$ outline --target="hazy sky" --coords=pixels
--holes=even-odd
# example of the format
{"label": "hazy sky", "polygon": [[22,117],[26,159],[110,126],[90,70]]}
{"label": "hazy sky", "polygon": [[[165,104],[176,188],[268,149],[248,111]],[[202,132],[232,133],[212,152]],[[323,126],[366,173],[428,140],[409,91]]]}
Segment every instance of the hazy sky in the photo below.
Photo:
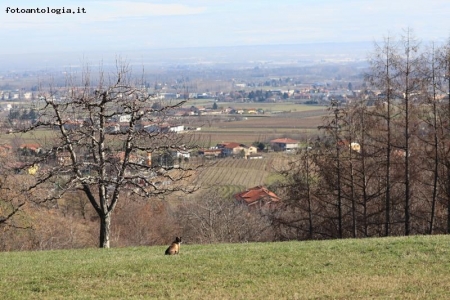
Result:
{"label": "hazy sky", "polygon": [[[1,54],[42,53],[66,51],[88,53],[92,51],[106,50],[119,52],[124,50],[181,47],[251,45],[270,44],[292,44],[318,42],[343,42],[379,40],[389,34],[399,35],[406,27],[412,28],[417,37],[428,40],[441,40],[450,37],[450,0],[269,0],[201,0],[129,1],[61,0],[31,1],[1,0],[0,25]],[[23,9],[33,8],[48,9],[73,9],[84,8],[87,13],[61,14],[36,13],[32,14],[6,12],[7,7]]]}

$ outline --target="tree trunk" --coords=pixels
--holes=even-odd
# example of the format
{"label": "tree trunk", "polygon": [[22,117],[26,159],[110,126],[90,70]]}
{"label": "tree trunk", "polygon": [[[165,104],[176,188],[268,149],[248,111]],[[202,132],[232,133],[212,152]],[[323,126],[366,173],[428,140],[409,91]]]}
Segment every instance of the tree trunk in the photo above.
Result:
{"label": "tree trunk", "polygon": [[434,155],[433,162],[434,166],[433,171],[433,189],[432,198],[431,213],[429,223],[429,228],[428,233],[433,234],[436,212],[435,214],[436,207],[438,190],[439,172],[439,150],[438,127],[438,118],[436,85],[436,77],[435,70],[436,72],[435,61],[435,51],[433,46],[433,53],[431,69],[432,74],[431,78],[432,82],[433,93],[432,98],[432,110],[433,118],[432,122],[433,130],[433,145]]}
{"label": "tree trunk", "polygon": [[338,112],[339,114],[339,104],[336,100],[336,109],[334,110],[335,118],[335,135],[336,151],[337,173],[337,191],[338,193],[337,198],[338,220],[338,237],[342,239],[343,237],[343,233],[342,200],[341,174],[340,148],[339,139]]}
{"label": "tree trunk", "polygon": [[310,163],[309,159],[310,159],[309,155],[309,151],[307,148],[306,153],[306,157],[304,158],[306,175],[306,185],[307,191],[308,211],[308,222],[309,224],[308,237],[311,241],[313,238],[313,234],[314,230],[313,223],[312,202],[311,188],[310,177]]}
{"label": "tree trunk", "polygon": [[[446,158],[447,176],[446,188],[447,200],[447,234],[450,234],[450,186],[449,188],[450,182],[450,170],[448,162]],[[450,119],[450,42],[447,49],[447,55],[446,62],[447,70],[446,75],[448,82],[448,94],[447,92],[448,98],[447,120],[449,123]]]}
{"label": "tree trunk", "polygon": [[446,188],[447,206],[447,234],[450,234],[450,164],[447,160],[446,164],[447,172],[446,184]]}
{"label": "tree trunk", "polygon": [[111,213],[108,213],[100,215],[100,242],[99,247],[102,248],[110,248],[110,231],[111,217]]}

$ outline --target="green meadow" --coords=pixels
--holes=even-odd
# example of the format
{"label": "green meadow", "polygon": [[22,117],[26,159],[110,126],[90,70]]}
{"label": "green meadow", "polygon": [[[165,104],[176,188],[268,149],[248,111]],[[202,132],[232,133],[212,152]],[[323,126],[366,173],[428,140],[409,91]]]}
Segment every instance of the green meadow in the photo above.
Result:
{"label": "green meadow", "polygon": [[2,299],[388,299],[448,299],[450,292],[450,236],[413,236],[409,237],[320,241],[197,245],[183,244],[179,256],[165,256],[163,246],[102,249],[89,249],[31,252],[0,252],[0,290]]}

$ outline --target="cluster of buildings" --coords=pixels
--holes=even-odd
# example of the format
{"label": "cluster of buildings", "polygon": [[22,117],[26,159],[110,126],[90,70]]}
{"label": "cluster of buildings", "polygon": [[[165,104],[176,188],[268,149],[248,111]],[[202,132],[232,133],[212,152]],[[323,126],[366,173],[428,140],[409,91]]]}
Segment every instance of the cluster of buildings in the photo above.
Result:
{"label": "cluster of buildings", "polygon": [[23,100],[32,100],[32,99],[37,96],[32,92],[31,91],[23,92],[19,90],[0,90],[0,100],[6,101]]}
{"label": "cluster of buildings", "polygon": [[[277,207],[277,205],[281,203],[281,198],[264,186],[256,186],[233,195],[234,199],[239,203],[247,206],[251,209],[256,209],[267,208],[272,209]],[[35,143],[21,144],[18,151],[21,151],[23,155],[39,155],[41,148],[39,144]],[[246,149],[244,146],[236,143],[223,143],[219,145],[220,149],[231,154],[232,156],[233,150],[242,149]],[[70,156],[65,152],[56,153],[55,163],[61,165],[70,164]],[[8,156],[12,154],[12,146],[8,145],[0,145],[0,156]],[[25,172],[30,175],[35,175],[39,169],[39,165],[33,165],[26,168]],[[189,157],[190,152],[180,150],[171,154],[174,157]],[[17,162],[12,164],[9,166],[21,171],[24,164]],[[138,162],[141,163],[146,163],[151,166],[152,164],[152,156],[149,152],[147,158],[141,158],[147,162]],[[113,157],[119,161],[123,158],[123,153],[119,152]],[[255,155],[257,151],[254,146],[246,148],[249,151],[253,151]],[[137,163],[140,158],[132,156],[131,160]]]}
{"label": "cluster of buildings", "polygon": [[[206,149],[199,149],[199,155],[209,158],[235,157],[239,158],[252,159],[262,159],[263,155],[259,152],[257,147],[253,146],[246,146],[246,145],[234,142],[223,142],[225,143],[220,143],[213,147]],[[299,141],[288,138],[280,138],[269,141],[270,147],[273,151],[291,153],[296,152],[299,148]]]}
{"label": "cluster of buildings", "polygon": [[198,116],[213,115],[236,114],[241,114],[239,115],[246,114],[252,115],[259,114],[264,114],[265,112],[263,109],[257,108],[236,109],[232,107],[223,108],[219,109],[215,109],[211,107],[198,106],[192,106],[188,108],[178,108],[176,112],[175,111],[175,116]]}

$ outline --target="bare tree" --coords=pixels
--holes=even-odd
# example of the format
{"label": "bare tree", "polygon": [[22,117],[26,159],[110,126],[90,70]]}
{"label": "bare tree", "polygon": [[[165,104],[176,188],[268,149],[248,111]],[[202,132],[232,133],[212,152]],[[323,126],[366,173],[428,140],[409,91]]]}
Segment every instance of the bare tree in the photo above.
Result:
{"label": "bare tree", "polygon": [[271,216],[273,227],[276,228],[278,238],[282,240],[291,238],[299,240],[306,239],[313,239],[320,236],[320,224],[324,218],[320,216],[321,207],[318,194],[320,184],[319,169],[314,162],[318,151],[310,146],[310,140],[304,149],[299,150],[295,157],[286,158],[290,160],[285,167],[278,171],[283,178],[283,180],[271,185],[284,200],[277,209]]}
{"label": "bare tree", "polygon": [[230,242],[239,242],[272,241],[273,237],[269,219],[266,214],[268,212],[264,210],[253,210],[244,205],[222,195],[221,191],[215,188],[208,188],[200,197],[199,201],[186,202],[181,205],[177,212],[178,219],[183,229],[183,234],[190,242],[205,243]]}
{"label": "bare tree", "polygon": [[398,148],[402,150],[404,154],[404,184],[405,188],[404,193],[404,225],[405,235],[411,235],[411,208],[413,204],[413,165],[412,160],[413,138],[417,115],[414,110],[416,106],[412,105],[420,103],[421,94],[420,93],[423,82],[422,69],[423,57],[419,51],[420,43],[415,40],[411,29],[406,29],[401,41],[401,49],[404,54],[398,56],[394,63],[397,73],[396,84],[398,87],[398,92],[402,97],[402,102],[400,106],[400,111],[404,119],[402,123],[399,127],[403,127],[403,137],[401,143]]}
{"label": "bare tree", "polygon": [[440,129],[440,134],[445,137],[440,147],[441,151],[440,150],[441,163],[443,167],[445,175],[442,176],[441,184],[445,192],[446,203],[447,207],[447,226],[446,233],[450,233],[450,161],[448,148],[446,140],[450,137],[450,132],[449,128],[450,120],[450,38],[439,52],[438,57],[439,66],[443,76],[437,77],[437,87],[443,93],[447,94],[447,105],[442,104],[442,119]]}
{"label": "bare tree", "polygon": [[112,215],[121,197],[133,194],[146,198],[157,195],[163,195],[175,191],[191,192],[194,188],[184,180],[191,175],[195,168],[175,168],[171,163],[154,164],[151,159],[181,149],[185,150],[193,147],[188,135],[181,135],[167,130],[168,113],[182,105],[186,101],[167,102],[155,109],[152,105],[156,100],[146,90],[143,85],[132,81],[131,68],[125,63],[118,61],[115,70],[109,73],[100,68],[98,76],[94,77],[88,66],[83,70],[80,83],[76,84],[76,77],[68,78],[67,85],[64,89],[51,88],[42,91],[39,107],[39,119],[31,127],[20,129],[24,132],[51,131],[52,142],[42,147],[41,154],[26,164],[30,166],[39,166],[34,182],[28,189],[47,188],[45,199],[50,201],[61,197],[67,192],[73,190],[81,190],[85,195],[96,212],[100,221],[99,246],[103,248],[110,248],[110,228]]}
{"label": "bare tree", "polygon": [[439,107],[438,88],[440,84],[439,75],[443,68],[439,68],[438,53],[434,43],[428,54],[426,62],[423,69],[424,84],[422,87],[422,92],[425,97],[422,105],[421,120],[425,127],[418,135],[420,141],[423,145],[424,155],[427,158],[421,166],[421,170],[425,175],[421,183],[424,187],[423,192],[425,199],[429,198],[430,189],[431,187],[431,196],[429,212],[427,220],[428,224],[427,233],[433,234],[436,222],[436,212],[440,190],[439,181],[440,183],[440,174],[439,170],[441,162],[440,151],[440,146],[443,141],[443,135],[441,134],[442,124],[442,114]]}
{"label": "bare tree", "polygon": [[329,108],[333,115],[328,116],[327,125],[317,127],[320,129],[325,129],[329,135],[333,137],[334,141],[335,152],[330,154],[333,156],[331,162],[333,166],[329,173],[334,175],[332,177],[328,176],[328,181],[336,193],[336,202],[335,206],[337,211],[337,218],[336,216],[337,223],[338,237],[343,239],[343,228],[344,206],[343,202],[344,198],[342,186],[342,146],[344,142],[342,136],[341,127],[345,121],[345,112],[339,106],[339,101],[333,99]]}
{"label": "bare tree", "polygon": [[374,111],[374,116],[381,118],[385,124],[384,129],[385,136],[380,139],[379,136],[373,138],[385,145],[385,151],[386,155],[385,164],[385,210],[384,235],[388,236],[390,232],[391,218],[391,208],[392,202],[391,187],[392,159],[391,161],[392,145],[392,121],[395,116],[393,116],[393,104],[395,97],[395,91],[394,80],[396,76],[394,68],[394,61],[397,55],[397,45],[395,41],[392,37],[387,37],[381,45],[375,43],[375,49],[369,61],[371,66],[370,72],[365,79],[371,84],[371,86],[380,90],[378,109]]}

